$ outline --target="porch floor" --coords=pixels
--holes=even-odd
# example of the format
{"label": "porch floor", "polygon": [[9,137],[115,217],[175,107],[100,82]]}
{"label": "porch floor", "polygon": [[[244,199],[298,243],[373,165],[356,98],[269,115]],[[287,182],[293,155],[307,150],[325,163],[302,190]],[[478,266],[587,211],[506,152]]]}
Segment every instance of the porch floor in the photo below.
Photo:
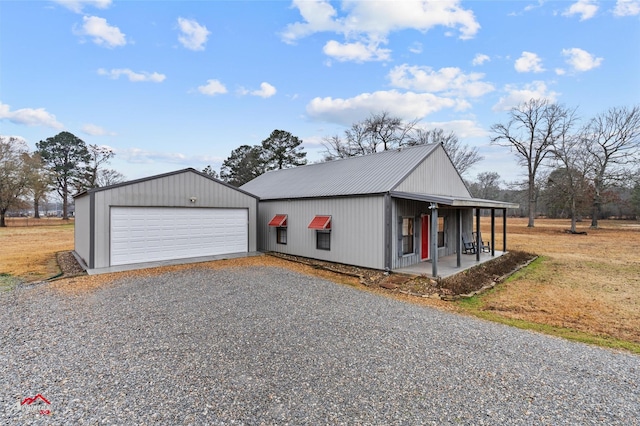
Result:
{"label": "porch floor", "polygon": [[[455,254],[438,258],[438,276],[442,278],[454,275],[472,267],[502,256],[505,252],[495,250],[495,257],[488,253],[481,253],[479,263],[476,259],[476,254],[462,254],[461,261],[461,266],[457,268],[457,255]],[[414,275],[424,275],[433,278],[432,273],[432,262],[428,260],[409,266],[396,269],[392,272]]]}

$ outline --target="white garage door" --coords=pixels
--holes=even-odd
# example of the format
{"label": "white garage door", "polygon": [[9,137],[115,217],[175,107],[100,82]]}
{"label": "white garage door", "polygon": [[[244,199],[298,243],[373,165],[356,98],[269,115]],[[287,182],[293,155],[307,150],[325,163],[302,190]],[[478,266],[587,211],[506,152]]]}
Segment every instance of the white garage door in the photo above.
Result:
{"label": "white garage door", "polygon": [[110,211],[110,255],[110,265],[120,265],[156,261],[235,253],[248,251],[248,211],[244,209],[190,208],[140,207],[112,207]]}

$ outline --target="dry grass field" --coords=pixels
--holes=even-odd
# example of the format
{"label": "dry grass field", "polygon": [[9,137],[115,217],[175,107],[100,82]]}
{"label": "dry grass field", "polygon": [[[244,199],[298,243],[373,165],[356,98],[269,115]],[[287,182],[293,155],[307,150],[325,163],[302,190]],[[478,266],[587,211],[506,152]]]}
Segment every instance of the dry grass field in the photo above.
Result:
{"label": "dry grass field", "polygon": [[29,226],[26,226],[26,218],[7,218],[7,228],[0,228],[0,245],[2,252],[0,259],[0,273],[7,274],[17,277],[29,282],[48,278],[60,272],[56,261],[55,252],[73,250],[73,222],[65,222],[60,219],[50,218],[37,220],[29,219]]}
{"label": "dry grass field", "polygon": [[[470,313],[494,320],[502,318],[578,331],[591,335],[619,339],[640,344],[640,223],[624,221],[601,221],[601,229],[591,230],[587,221],[579,224],[579,231],[586,231],[587,235],[574,235],[563,232],[569,227],[569,221],[537,219],[535,228],[526,228],[526,219],[508,218],[508,249],[526,251],[541,255],[540,259],[488,293],[456,306],[451,303],[421,299],[417,302]],[[59,273],[54,253],[73,249],[73,224],[64,224],[59,226],[16,227],[0,228],[0,245],[2,249],[0,260],[0,275],[10,275],[29,282],[45,279]],[[108,276],[79,277],[55,283],[56,287],[70,289],[91,288],[102,285],[114,277]],[[296,267],[284,260],[264,257],[243,260],[247,264],[288,265],[307,273],[319,273],[311,268]],[[221,261],[207,267],[241,266],[242,262]],[[489,234],[489,219],[483,218],[482,224],[485,240]],[[502,230],[500,225],[497,230],[497,249],[501,250]],[[152,274],[160,271],[150,270],[138,273]],[[194,267],[184,265],[175,268]]]}
{"label": "dry grass field", "polygon": [[[587,235],[575,235],[564,232],[571,226],[568,220],[536,219],[534,228],[527,228],[527,219],[508,219],[508,232],[507,249],[522,250],[540,255],[541,259],[496,289],[475,301],[475,309],[509,318],[581,331],[586,333],[640,343],[640,223],[627,221],[600,221],[600,229],[589,229],[590,220],[578,224],[578,231],[585,231]],[[485,220],[483,234],[488,235],[489,220]],[[502,229],[496,239],[500,241]]]}

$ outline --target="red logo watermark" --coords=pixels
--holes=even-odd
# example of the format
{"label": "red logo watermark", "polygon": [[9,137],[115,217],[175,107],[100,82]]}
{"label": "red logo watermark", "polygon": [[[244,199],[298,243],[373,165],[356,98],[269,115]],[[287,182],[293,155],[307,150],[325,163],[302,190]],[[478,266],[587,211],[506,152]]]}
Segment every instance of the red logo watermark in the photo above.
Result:
{"label": "red logo watermark", "polygon": [[52,415],[51,410],[47,407],[51,405],[49,400],[45,398],[42,394],[38,394],[31,398],[27,396],[20,404],[22,410],[28,411],[42,415]]}

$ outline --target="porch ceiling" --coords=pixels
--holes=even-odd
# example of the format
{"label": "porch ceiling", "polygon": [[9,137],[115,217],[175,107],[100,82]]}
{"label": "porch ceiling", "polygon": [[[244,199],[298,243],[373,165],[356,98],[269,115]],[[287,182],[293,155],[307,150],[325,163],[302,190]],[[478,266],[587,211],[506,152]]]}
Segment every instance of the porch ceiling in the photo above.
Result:
{"label": "porch ceiling", "polygon": [[497,201],[473,198],[425,194],[417,193],[412,193],[396,191],[391,191],[390,195],[396,198],[420,201],[455,207],[479,208],[496,209],[519,208],[519,204],[515,203]]}

